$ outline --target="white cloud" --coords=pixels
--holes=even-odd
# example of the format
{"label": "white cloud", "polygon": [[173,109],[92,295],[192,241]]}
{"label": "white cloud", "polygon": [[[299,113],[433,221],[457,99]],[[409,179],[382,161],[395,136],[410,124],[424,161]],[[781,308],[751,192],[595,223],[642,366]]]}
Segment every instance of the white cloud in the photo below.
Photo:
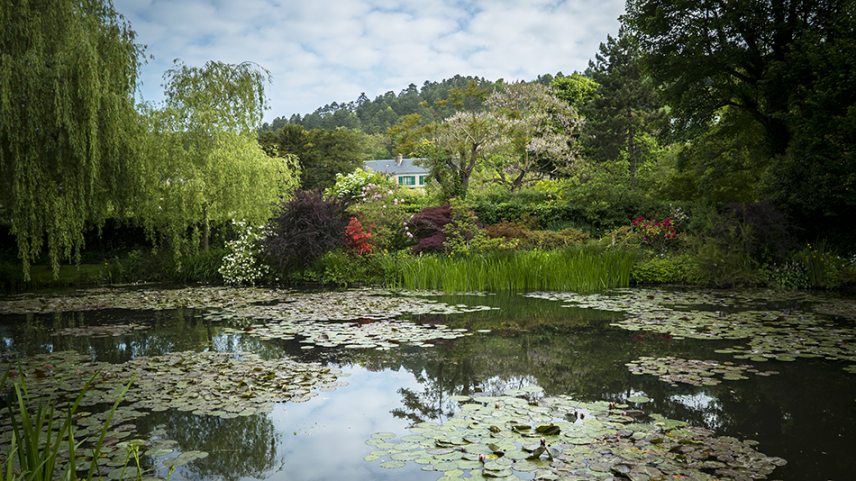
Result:
{"label": "white cloud", "polygon": [[405,2],[398,0],[241,0],[116,0],[116,9],[129,19],[141,43],[149,45],[147,52],[156,58],[142,68],[142,96],[149,101],[162,99],[160,78],[175,57],[194,66],[213,59],[233,63],[251,60],[270,70],[274,80],[268,89],[271,107],[266,118],[309,112],[328,102],[354,100],[361,91],[372,97],[390,90],[399,91],[411,83],[421,85],[425,80],[437,81],[458,74],[513,80],[534,78],[539,74],[582,70],[608,33],[616,33],[624,0],[478,0],[428,0]]}

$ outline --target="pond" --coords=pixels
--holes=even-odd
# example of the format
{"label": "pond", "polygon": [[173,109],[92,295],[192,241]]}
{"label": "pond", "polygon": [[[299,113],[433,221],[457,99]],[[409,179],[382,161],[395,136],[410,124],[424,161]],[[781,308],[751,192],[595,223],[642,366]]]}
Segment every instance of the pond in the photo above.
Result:
{"label": "pond", "polygon": [[[69,401],[91,380],[75,419],[77,440],[84,440],[82,459],[93,454],[84,448],[99,434],[111,404],[130,383],[115,414],[99,461],[108,480],[134,475],[119,468],[136,445],[149,476],[182,480],[615,479],[647,480],[683,475],[688,479],[852,479],[856,456],[856,301],[832,295],[762,291],[619,290],[593,295],[558,293],[444,295],[439,293],[374,290],[311,292],[259,289],[126,287],[0,298],[0,373],[26,380],[31,400]],[[0,453],[6,453],[11,437],[8,392],[1,404]]]}

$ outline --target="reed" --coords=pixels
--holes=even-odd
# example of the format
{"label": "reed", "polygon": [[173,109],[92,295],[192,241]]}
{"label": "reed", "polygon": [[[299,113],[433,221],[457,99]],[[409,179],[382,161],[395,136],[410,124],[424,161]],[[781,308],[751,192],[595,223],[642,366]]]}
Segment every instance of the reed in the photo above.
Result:
{"label": "reed", "polygon": [[636,258],[635,251],[593,246],[584,246],[558,250],[537,250],[488,253],[463,257],[454,257],[435,255],[409,256],[396,259],[395,265],[388,265],[386,280],[388,287],[440,290],[447,292],[485,291],[490,292],[512,291],[517,292],[546,290],[584,292],[594,292],[615,287],[628,287],[630,282],[630,272]]}
{"label": "reed", "polygon": [[[126,385],[109,411],[104,425],[92,447],[93,455],[88,471],[82,477],[78,473],[78,459],[76,453],[81,444],[74,436],[74,418],[78,408],[86,392],[94,383],[97,376],[93,376],[78,395],[69,405],[64,413],[57,412],[53,403],[44,404],[40,403],[33,409],[28,395],[26,381],[23,377],[18,381],[11,383],[15,398],[13,403],[7,407],[4,415],[9,416],[13,428],[11,443],[8,451],[0,457],[6,461],[0,472],[0,481],[52,481],[56,479],[62,479],[66,481],[90,481],[101,477],[96,471],[98,458],[114,414],[133,381]],[[5,391],[8,377],[8,371],[0,379],[0,388]],[[141,475],[134,479],[141,479]]]}

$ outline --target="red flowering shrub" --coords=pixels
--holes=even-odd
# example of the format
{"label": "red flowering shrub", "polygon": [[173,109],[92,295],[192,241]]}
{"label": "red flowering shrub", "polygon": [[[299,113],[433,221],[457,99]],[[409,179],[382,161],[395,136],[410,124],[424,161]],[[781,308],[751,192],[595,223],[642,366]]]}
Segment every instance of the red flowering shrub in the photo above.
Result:
{"label": "red flowering shrub", "polygon": [[634,230],[641,236],[644,243],[659,251],[664,251],[672,244],[677,237],[677,231],[670,217],[666,217],[659,221],[652,219],[647,219],[643,216],[639,216],[631,221]]}
{"label": "red flowering shrub", "polygon": [[352,252],[358,255],[371,254],[373,247],[369,240],[372,236],[371,231],[363,228],[363,226],[357,218],[352,216],[350,219],[348,224],[345,229],[346,244],[351,251]]}

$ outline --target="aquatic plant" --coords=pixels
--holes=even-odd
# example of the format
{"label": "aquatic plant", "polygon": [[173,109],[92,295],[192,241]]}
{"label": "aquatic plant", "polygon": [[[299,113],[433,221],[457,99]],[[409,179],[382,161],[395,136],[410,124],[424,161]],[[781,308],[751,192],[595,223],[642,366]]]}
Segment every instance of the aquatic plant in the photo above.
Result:
{"label": "aquatic plant", "polygon": [[[376,449],[364,458],[368,461],[380,461],[380,467],[391,469],[404,467],[409,460],[421,465],[423,470],[443,472],[442,480],[463,479],[496,479],[515,480],[523,478],[542,480],[573,479],[714,479],[729,480],[764,479],[785,462],[782,458],[769,457],[756,450],[754,442],[717,436],[711,431],[623,405],[601,401],[588,403],[564,396],[535,399],[541,393],[536,385],[525,390],[498,396],[455,396],[461,408],[445,422],[421,422],[410,428],[410,433],[397,439],[394,433],[376,433],[366,443]],[[647,398],[639,397],[638,403],[646,402]]]}
{"label": "aquatic plant", "polygon": [[[823,358],[829,360],[856,363],[856,328],[835,322],[830,316],[853,318],[852,308],[854,304],[852,300],[813,296],[805,293],[780,291],[760,291],[752,293],[729,291],[703,293],[674,291],[666,292],[650,289],[628,289],[588,295],[546,292],[528,293],[526,296],[564,302],[568,306],[622,312],[626,317],[610,324],[631,331],[644,331],[667,335],[674,339],[720,340],[744,340],[744,344],[715,350],[723,354],[732,354],[734,358],[760,362],[771,360],[789,362],[801,358]],[[803,302],[802,306],[786,309],[768,306],[770,302]]]}
{"label": "aquatic plant", "polygon": [[[75,398],[67,404],[64,411],[57,410],[57,400],[32,399],[29,394],[26,376],[18,376],[16,372],[12,387],[15,395],[11,406],[7,406],[5,416],[11,428],[11,437],[9,450],[1,456],[0,460],[5,459],[5,467],[0,476],[4,481],[51,481],[60,478],[70,481],[95,479],[106,437],[119,404],[134,381],[129,381],[119,393],[111,408],[104,415],[103,423],[94,433],[96,440],[85,449],[81,449],[84,442],[75,436],[75,420],[78,416],[78,409],[89,390],[95,383],[97,374],[89,377]],[[6,370],[0,379],[0,391],[5,392],[5,385],[12,376],[12,370]],[[142,469],[137,465],[137,479],[142,479]],[[123,470],[128,464],[129,456],[125,456]],[[79,476],[78,471],[85,472],[84,476]]]}
{"label": "aquatic plant", "polygon": [[560,290],[582,292],[592,292],[615,287],[625,287],[629,285],[631,268],[636,257],[634,251],[626,250],[583,247],[551,251],[534,250],[530,251],[496,252],[460,257],[449,257],[426,255],[399,260],[397,276],[392,279],[393,285],[411,289],[433,289],[447,292]]}
{"label": "aquatic plant", "polygon": [[682,359],[669,356],[658,358],[644,356],[625,364],[632,374],[639,375],[651,374],[657,377],[661,380],[675,386],[680,383],[698,386],[720,385],[721,380],[731,381],[748,379],[745,374],[752,373],[759,376],[769,376],[779,373],[775,371],[759,371],[748,364],[736,365],[730,362],[720,362],[711,360]]}

